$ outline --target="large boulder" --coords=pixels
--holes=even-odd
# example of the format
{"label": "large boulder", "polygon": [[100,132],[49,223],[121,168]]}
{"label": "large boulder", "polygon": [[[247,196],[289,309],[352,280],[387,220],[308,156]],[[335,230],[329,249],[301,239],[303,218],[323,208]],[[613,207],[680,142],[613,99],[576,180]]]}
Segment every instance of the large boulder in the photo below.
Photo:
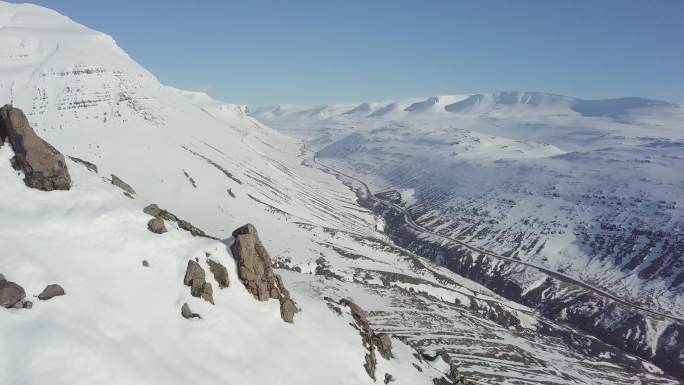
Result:
{"label": "large boulder", "polygon": [[3,276],[0,280],[0,307],[11,308],[20,303],[24,299],[26,295],[24,289],[19,285],[13,282],[5,280]]}
{"label": "large boulder", "polygon": [[271,257],[259,239],[256,228],[251,224],[247,224],[233,231],[234,243],[231,247],[232,252],[236,262],[239,277],[249,292],[260,301],[265,301],[269,299],[278,299],[280,303],[281,318],[287,322],[293,322],[294,315],[298,310],[295,303],[290,297],[289,291],[285,287],[281,278],[273,272]]}
{"label": "large boulder", "polygon": [[0,142],[8,141],[15,154],[12,160],[13,168],[23,171],[25,184],[29,187],[45,191],[60,190],[69,190],[71,186],[71,180],[64,157],[60,152],[36,134],[29,124],[27,119],[22,110],[6,105],[0,109]]}
{"label": "large boulder", "polygon": [[273,272],[271,257],[261,243],[256,230],[253,225],[247,224],[237,229],[232,233],[235,238],[235,241],[231,248],[234,256],[237,261],[238,275],[249,292],[253,294],[259,301],[265,301],[272,298],[277,299],[281,298],[281,293],[276,276]]}
{"label": "large boulder", "polygon": [[53,298],[57,296],[62,296],[66,294],[65,291],[60,285],[56,284],[50,284],[38,295],[38,299],[43,300],[48,300]]}

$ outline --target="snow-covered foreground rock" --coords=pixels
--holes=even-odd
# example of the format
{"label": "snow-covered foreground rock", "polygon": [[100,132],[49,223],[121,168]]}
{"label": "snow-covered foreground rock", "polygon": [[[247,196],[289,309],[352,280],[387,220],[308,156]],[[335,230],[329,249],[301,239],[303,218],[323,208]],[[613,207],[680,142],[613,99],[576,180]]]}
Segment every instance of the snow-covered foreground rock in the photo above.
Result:
{"label": "snow-covered foreground rock", "polygon": [[[451,371],[446,359],[477,384],[678,384],[654,365],[577,331],[539,316],[534,309],[508,300],[490,290],[393,244],[382,230],[392,225],[358,204],[356,195],[335,176],[316,168],[302,142],[277,132],[248,116],[243,106],[220,103],[201,93],[182,91],[163,85],[125,54],[109,36],[93,31],[45,8],[0,3],[0,98],[25,111],[35,131],[65,155],[73,184],[71,190],[44,192],[28,188],[10,165],[10,146],[1,147],[0,240],[3,250],[1,275],[23,286],[34,305],[31,309],[0,309],[0,353],[1,383],[43,384],[47,382],[68,384],[255,383],[373,383],[366,370],[368,349],[357,322],[339,300],[350,299],[366,310],[368,324],[375,332],[391,334],[394,359],[386,360],[376,351],[375,383],[383,383],[388,372],[398,384],[429,384]],[[257,302],[238,279],[230,249],[233,229],[252,222],[300,311],[291,324],[282,321],[277,300]],[[213,304],[194,296],[183,283],[188,261],[196,259],[213,285]],[[165,221],[166,233],[156,224],[147,228],[151,218],[142,210],[153,202],[215,238],[193,237],[179,222]],[[220,290],[210,271],[207,253],[228,268],[230,286]],[[53,282],[61,285],[67,293],[44,302],[31,298]],[[183,319],[180,309],[186,302],[192,312],[203,318]],[[71,161],[70,156],[97,165],[97,174],[87,170],[88,163]],[[416,106],[415,111],[432,111],[435,102]],[[555,154],[556,148],[534,145],[535,149]]]}

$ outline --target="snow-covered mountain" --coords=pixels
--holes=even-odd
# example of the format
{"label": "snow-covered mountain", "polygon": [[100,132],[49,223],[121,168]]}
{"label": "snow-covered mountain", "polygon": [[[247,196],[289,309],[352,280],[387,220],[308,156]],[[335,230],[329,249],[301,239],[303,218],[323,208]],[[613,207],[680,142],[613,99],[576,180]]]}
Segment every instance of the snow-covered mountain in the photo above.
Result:
{"label": "snow-covered mountain", "polygon": [[[0,3],[0,98],[23,110],[36,133],[65,155],[72,182],[70,191],[40,191],[28,188],[11,165],[12,149],[7,143],[0,148],[0,233],[2,282],[21,284],[34,306],[30,309],[0,309],[0,373],[0,384],[36,384],[279,383],[400,384],[456,384],[450,365],[478,384],[674,384],[679,383],[652,363],[538,314],[533,308],[510,301],[491,290],[392,243],[383,230],[390,228],[381,216],[359,205],[352,181],[312,162],[313,153],[301,141],[274,130],[248,115],[245,106],[217,102],[205,94],[178,90],[164,85],[122,51],[111,38],[43,7]],[[256,301],[241,280],[232,231],[246,223],[253,223],[299,310],[292,325],[282,321],[277,301]],[[386,112],[448,115],[439,108],[464,100],[465,96],[401,102]],[[192,260],[202,267],[213,286],[213,304],[192,294],[183,277]],[[302,119],[329,119],[354,109],[350,107],[309,110],[289,106],[267,112],[274,116],[302,112]],[[159,235],[148,230],[151,210],[145,208],[154,203],[195,226],[159,214],[169,231]],[[44,302],[30,297],[52,282],[63,286],[67,294]],[[393,358],[386,359],[378,347],[369,359],[373,336],[391,336]],[[230,285],[220,290],[209,260],[225,265]],[[347,298],[367,310],[367,326],[350,306],[342,306]],[[380,107],[372,103],[344,116],[367,116]],[[529,152],[558,153],[556,147],[529,143]],[[185,302],[202,319],[183,319],[180,309]],[[194,237],[186,230],[199,228],[212,238]],[[348,128],[331,130],[329,142]],[[374,380],[369,374],[370,361],[374,361]],[[124,193],[111,181],[130,190]]]}
{"label": "snow-covered mountain", "polygon": [[[538,308],[545,315],[571,324],[630,351],[673,363],[666,339],[679,333],[684,315],[684,254],[682,209],[684,180],[679,171],[684,165],[684,109],[672,103],[639,98],[584,100],[542,93],[506,92],[327,106],[289,108],[268,107],[255,110],[252,116],[282,131],[306,140],[320,163],[367,182],[373,192],[402,207],[417,225],[408,226],[403,214],[385,204],[368,201],[366,206],[384,215],[394,241],[483,284],[509,298]],[[538,266],[609,293],[637,306],[671,316],[654,318],[632,311],[618,316],[605,299],[587,298],[585,290],[567,290],[566,284],[537,269],[484,255],[462,246],[464,244],[491,251],[496,254]],[[445,241],[445,235],[461,243]]]}

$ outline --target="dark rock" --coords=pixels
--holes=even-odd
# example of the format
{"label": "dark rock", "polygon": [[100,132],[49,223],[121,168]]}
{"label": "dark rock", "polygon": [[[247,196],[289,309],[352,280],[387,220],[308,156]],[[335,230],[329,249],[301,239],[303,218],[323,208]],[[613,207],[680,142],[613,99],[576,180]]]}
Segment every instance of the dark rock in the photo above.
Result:
{"label": "dark rock", "polygon": [[23,301],[22,306],[23,309],[31,309],[33,306],[33,302],[26,300],[27,301]]}
{"label": "dark rock", "polygon": [[111,173],[111,183],[121,189],[126,193],[130,194],[131,195],[135,195],[136,193],[134,189],[128,184],[115,175]]}
{"label": "dark rock", "polygon": [[182,229],[187,231],[191,233],[191,235],[196,236],[206,237],[206,235],[204,231],[194,226],[189,222],[181,219],[180,218],[177,222],[178,226]]}
{"label": "dark rock", "polygon": [[191,287],[191,295],[202,298],[211,303],[214,304],[213,297],[213,290],[210,283],[206,283],[206,277],[205,272],[201,266],[195,261],[189,259],[184,279],[184,284]]}
{"label": "dark rock", "polygon": [[143,212],[154,217],[165,220],[176,222],[179,221],[177,217],[171,213],[158,207],[156,204],[150,204],[143,209]]}
{"label": "dark rock", "polygon": [[154,233],[158,234],[162,234],[168,231],[165,226],[163,219],[157,218],[151,218],[147,225],[149,230]]}
{"label": "dark rock", "polygon": [[64,289],[59,285],[57,284],[50,284],[37,296],[41,300],[48,300],[57,296],[62,296],[66,294]]}
{"label": "dark rock", "polygon": [[184,303],[182,306],[181,310],[181,314],[183,318],[189,319],[196,318],[201,318],[199,314],[195,313],[192,312],[188,304]]}
{"label": "dark rock", "polygon": [[142,266],[145,267],[149,267],[149,262],[147,260],[143,260],[142,262]]}
{"label": "dark rock", "polygon": [[5,282],[6,280],[4,276],[5,275],[0,274],[0,283]]}
{"label": "dark rock", "polygon": [[26,295],[24,289],[19,285],[13,282],[5,280],[0,280],[0,306],[7,308],[11,308],[22,301]]}
{"label": "dark rock", "polygon": [[95,164],[73,156],[68,156],[71,160],[84,166],[90,171],[96,173],[98,173],[98,169],[96,165]]}
{"label": "dark rock", "polygon": [[235,230],[232,235],[235,237],[235,242],[231,247],[233,254],[237,261],[238,275],[249,292],[253,294],[259,301],[264,301],[270,298],[277,299],[281,298],[281,292],[275,275],[272,270],[272,264],[270,256],[259,240],[257,232],[253,225],[247,224]]}
{"label": "dark rock", "polygon": [[395,381],[394,377],[390,374],[389,373],[385,373],[384,380],[384,384],[386,385],[390,383]]}
{"label": "dark rock", "polygon": [[203,286],[202,291],[200,295],[201,298],[212,304],[214,304],[213,293],[213,289],[211,283],[207,282],[205,282]]}
{"label": "dark rock", "polygon": [[210,270],[214,278],[218,284],[220,289],[224,288],[229,287],[229,278],[228,271],[225,266],[218,262],[214,261],[211,259],[207,259],[207,263],[209,264]]}
{"label": "dark rock", "polygon": [[64,157],[59,151],[38,136],[30,126],[27,119],[22,111],[10,105],[6,105],[0,109],[0,145],[7,139],[15,153],[12,162],[14,168],[24,173],[24,183],[29,187],[45,191],[60,190],[69,190],[71,186],[71,180]]}
{"label": "dark rock", "polygon": [[280,305],[281,317],[284,321],[289,323],[293,323],[293,319],[295,314],[298,310],[295,303],[292,299],[284,297],[280,299]]}
{"label": "dark rock", "polygon": [[254,226],[249,223],[237,229],[232,234],[235,238],[235,243],[230,247],[236,262],[239,277],[249,292],[260,301],[265,301],[272,298],[280,300],[281,317],[286,322],[293,322],[294,315],[297,311],[296,304],[290,297],[290,293],[285,287],[281,277],[273,272],[271,257],[259,239],[258,234]]}
{"label": "dark rock", "polygon": [[194,236],[198,236],[218,240],[218,238],[207,235],[204,231],[192,225],[190,222],[180,219],[173,214],[166,210],[160,208],[155,204],[151,204],[142,209],[145,213],[159,219],[176,222],[180,228],[189,232]]}

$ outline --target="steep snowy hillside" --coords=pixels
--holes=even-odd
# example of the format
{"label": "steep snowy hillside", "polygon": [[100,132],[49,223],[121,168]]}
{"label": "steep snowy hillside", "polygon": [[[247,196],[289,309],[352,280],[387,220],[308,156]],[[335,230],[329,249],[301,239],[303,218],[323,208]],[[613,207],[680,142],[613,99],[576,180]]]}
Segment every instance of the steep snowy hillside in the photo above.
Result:
{"label": "steep snowy hillside", "polygon": [[[274,116],[272,107],[256,110],[253,115],[275,128],[307,140],[320,165],[361,178],[385,203],[379,205],[370,201],[365,205],[386,216],[387,230],[393,240],[497,291],[504,296],[538,308],[544,315],[568,322],[622,348],[656,359],[666,366],[684,368],[670,359],[673,345],[666,340],[683,326],[676,320],[684,318],[684,244],[682,239],[684,183],[679,171],[684,165],[684,109],[674,104],[637,98],[590,101],[539,93],[504,92],[451,98],[459,100],[430,111],[410,106],[434,106],[446,97],[379,103],[361,103],[342,113],[321,118],[304,112],[310,110],[336,111],[337,107],[300,108]],[[561,282],[543,283],[565,275],[567,282],[579,282],[596,289],[589,294],[605,292],[635,306],[672,317],[661,317],[632,308],[620,317],[612,314],[611,297],[585,298],[586,290],[566,292]],[[504,258],[490,258],[463,245],[487,250]],[[517,259],[557,274],[518,264]],[[571,306],[589,308],[594,310],[573,311]],[[401,211],[407,213],[414,225],[406,221]]]}
{"label": "steep snowy hillside", "polygon": [[[2,186],[0,242],[12,245],[1,272],[7,280],[22,284],[31,296],[48,283],[63,283],[67,296],[33,304],[33,309],[0,309],[2,339],[14,342],[1,347],[0,366],[9,383],[83,383],[99,382],[82,373],[104,373],[100,383],[112,383],[106,373],[116,373],[121,383],[195,382],[238,383],[370,383],[368,346],[374,331],[391,337],[394,358],[386,361],[379,347],[375,356],[375,383],[384,383],[388,372],[397,384],[431,383],[435,377],[443,377],[441,384],[455,384],[456,370],[480,384],[677,384],[652,363],[538,315],[534,309],[508,300],[498,294],[393,244],[381,230],[389,227],[381,217],[359,205],[356,195],[345,185],[354,183],[311,162],[312,154],[298,141],[247,117],[244,106],[220,103],[201,93],[182,91],[163,85],[130,58],[109,37],[79,25],[57,13],[37,6],[0,3],[0,96],[24,111],[37,133],[65,154],[97,165],[97,176],[68,159],[74,185],[70,191],[42,192],[27,189],[9,167],[9,148],[3,145],[3,179],[12,182]],[[232,230],[252,222],[292,297],[301,309],[290,326],[280,320],[277,301],[257,302],[240,285],[229,247],[233,242]],[[208,251],[229,268],[231,287],[221,290],[214,284],[214,307],[189,294],[182,277],[189,260],[197,258],[209,277]],[[170,232],[158,235],[145,229],[151,217],[141,210],[153,202],[223,242],[192,237],[175,227],[195,230],[183,221],[165,221]],[[411,109],[425,115],[466,97],[442,97]],[[304,112],[312,119],[326,119],[356,106]],[[179,308],[186,301],[203,319],[183,320]],[[364,318],[350,313],[346,298],[368,311]],[[555,146],[531,145],[529,152],[559,153]],[[396,104],[396,114],[421,100]],[[124,193],[109,185],[110,180],[129,190]],[[297,107],[272,112],[284,116]],[[36,335],[45,339],[27,345]],[[161,218],[168,214],[147,209]]]}

